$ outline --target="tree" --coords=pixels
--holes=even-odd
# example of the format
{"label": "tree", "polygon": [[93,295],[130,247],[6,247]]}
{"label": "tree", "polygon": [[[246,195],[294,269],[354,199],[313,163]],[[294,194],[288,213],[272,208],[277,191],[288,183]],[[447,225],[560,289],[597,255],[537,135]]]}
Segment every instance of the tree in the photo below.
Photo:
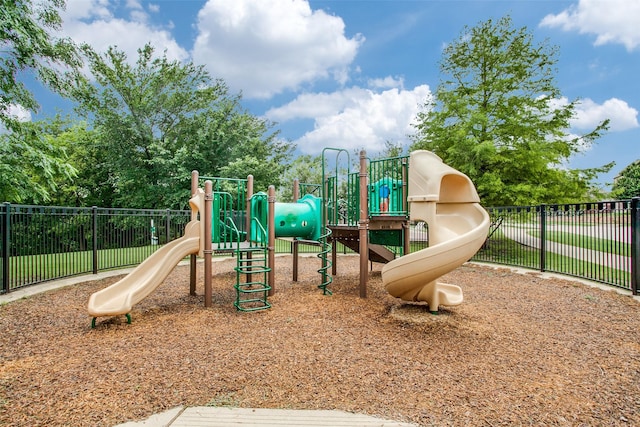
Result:
{"label": "tree", "polygon": [[277,188],[284,184],[283,177],[291,156],[292,145],[288,142],[277,138],[277,134],[265,135],[268,130],[269,124],[263,120],[247,114],[241,117],[234,126],[243,136],[240,141],[231,146],[230,155],[231,159],[227,165],[221,167],[219,171],[221,176],[233,178],[246,178],[249,173],[254,176],[254,191],[267,191],[269,185],[273,185]]}
{"label": "tree", "polygon": [[58,92],[64,92],[70,79],[75,78],[75,70],[82,64],[77,48],[70,39],[53,37],[49,32],[59,30],[62,22],[58,10],[65,7],[65,0],[43,0],[35,5],[29,0],[0,0],[0,47],[2,54],[0,61],[0,119],[7,129],[12,130],[20,126],[20,122],[9,113],[12,107],[18,105],[30,111],[35,111],[40,107],[33,95],[18,76],[33,72],[42,83]]}
{"label": "tree", "polygon": [[55,186],[55,192],[51,193],[48,203],[61,206],[112,206],[113,193],[109,171],[104,162],[106,155],[94,142],[100,138],[97,130],[89,129],[87,123],[76,119],[57,115],[51,118],[34,123],[50,146],[55,147],[64,152],[66,161],[74,167],[74,175],[69,177],[59,175],[51,178],[49,182]]}
{"label": "tree", "polygon": [[44,134],[40,123],[25,122],[13,131],[8,133],[0,134],[0,189],[0,200],[16,203],[33,203],[38,204],[51,202],[52,196],[59,188],[60,182],[71,182],[77,170],[69,163],[65,149]]}
{"label": "tree", "polygon": [[39,203],[49,201],[52,193],[58,187],[52,180],[62,177],[68,180],[73,174],[73,168],[67,163],[64,151],[47,141],[40,132],[40,127],[23,120],[13,112],[18,109],[27,112],[36,112],[40,106],[23,81],[23,77],[32,74],[46,86],[59,93],[65,94],[70,82],[74,80],[81,61],[76,46],[68,39],[53,37],[50,32],[60,29],[61,19],[58,12],[66,3],[62,0],[43,0],[35,5],[31,0],[0,0],[0,98],[0,197],[7,201]]}
{"label": "tree", "polygon": [[[284,202],[289,202],[293,200],[293,182],[297,179],[299,183],[306,184],[312,184],[321,185],[322,181],[322,159],[320,155],[316,156],[306,155],[300,155],[291,162],[285,172],[281,188],[279,188],[278,199]],[[307,191],[313,191],[310,187]],[[302,192],[300,196],[305,195]],[[316,195],[320,195],[319,191]]]}
{"label": "tree", "polygon": [[384,151],[377,157],[382,159],[385,158],[390,158],[403,156],[404,152],[404,148],[401,142],[394,142],[390,140],[386,140],[384,144],[385,146]]}
{"label": "tree", "polygon": [[570,120],[574,115],[578,99],[560,106],[561,93],[554,80],[558,49],[546,42],[536,45],[526,28],[513,29],[511,18],[505,17],[498,21],[488,20],[473,28],[465,27],[459,39],[445,47],[440,65],[442,77],[432,102],[427,102],[419,114],[412,149],[428,149],[440,156],[444,162],[468,175],[475,184],[484,204],[489,205],[533,204],[570,202],[592,197],[596,189],[592,181],[600,173],[610,170],[613,164],[587,170],[572,170],[565,167],[569,158],[594,142],[608,126],[608,119],[590,132],[578,137],[569,134]]}
{"label": "tree", "polygon": [[635,197],[640,197],[640,161],[635,161],[623,169],[615,180],[612,189],[612,196],[616,198],[625,199],[629,199]]}
{"label": "tree", "polygon": [[109,171],[110,183],[114,192],[114,204],[129,207],[154,208],[184,208],[189,195],[191,171],[196,169],[204,176],[220,176],[224,166],[231,174],[234,165],[244,176],[251,172],[250,165],[239,166],[237,162],[243,158],[254,159],[272,167],[272,161],[281,161],[286,155],[289,145],[279,143],[275,134],[269,132],[271,125],[265,121],[252,116],[240,108],[240,97],[229,94],[226,84],[221,80],[213,80],[202,66],[168,60],[165,54],[157,58],[151,45],[145,45],[134,65],[128,62],[125,54],[113,47],[101,56],[88,46],[83,47],[96,83],[80,85],[74,96],[79,102],[78,111],[86,115],[98,132],[97,148],[106,154],[104,162]]}

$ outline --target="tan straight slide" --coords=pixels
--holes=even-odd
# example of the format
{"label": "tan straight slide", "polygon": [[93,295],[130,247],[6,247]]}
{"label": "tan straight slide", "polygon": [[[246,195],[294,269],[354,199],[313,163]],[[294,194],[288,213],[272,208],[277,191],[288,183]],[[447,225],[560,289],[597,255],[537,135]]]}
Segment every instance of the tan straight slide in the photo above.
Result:
{"label": "tan straight slide", "polygon": [[119,281],[91,295],[88,304],[88,312],[94,318],[91,326],[95,326],[95,318],[101,316],[113,316],[125,314],[130,319],[128,315],[134,305],[138,303],[157,288],[180,261],[190,254],[196,254],[201,252],[201,236],[203,232],[201,221],[195,219],[198,211],[202,208],[204,194],[200,192],[190,200],[192,212],[191,221],[186,225],[184,236],[166,244],[151,255],[130,273]]}
{"label": "tan straight slide", "polygon": [[409,187],[410,219],[416,221],[425,221],[428,227],[430,247],[398,258],[383,266],[382,279],[386,289],[391,295],[406,301],[416,302],[421,301],[428,303],[430,311],[438,311],[439,305],[458,305],[464,300],[460,286],[438,282],[436,279],[460,266],[471,258],[480,248],[486,239],[490,222],[489,215],[481,205],[474,185],[466,175],[444,164],[438,156],[428,151],[420,150],[411,153],[409,168]]}

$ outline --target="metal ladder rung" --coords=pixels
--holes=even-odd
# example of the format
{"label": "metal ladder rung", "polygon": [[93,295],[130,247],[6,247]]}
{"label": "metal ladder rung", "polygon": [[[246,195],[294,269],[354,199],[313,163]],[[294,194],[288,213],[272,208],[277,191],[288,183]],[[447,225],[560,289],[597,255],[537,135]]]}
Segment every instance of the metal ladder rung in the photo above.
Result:
{"label": "metal ladder rung", "polygon": [[260,261],[264,261],[263,264],[266,263],[267,260],[264,258],[249,258],[245,259],[240,259],[238,260],[238,264],[246,264],[253,263],[257,264],[259,260]]}
{"label": "metal ladder rung", "polygon": [[252,274],[265,273],[271,271],[271,269],[267,267],[263,266],[241,266],[235,268],[236,271],[242,274]]}
{"label": "metal ladder rung", "polygon": [[238,249],[236,252],[239,254],[246,253],[251,253],[256,252],[263,251],[266,249],[265,248],[261,246],[257,246],[255,247],[251,247]]}
{"label": "metal ladder rung", "polygon": [[[248,300],[241,300],[233,303],[234,305],[239,311],[248,312],[263,310],[271,308],[271,304],[270,304],[264,300],[260,299],[252,299]],[[262,305],[251,307],[244,307],[240,304],[249,304],[252,303],[258,303]]]}
{"label": "metal ladder rung", "polygon": [[252,289],[241,289],[242,285],[235,288],[239,292],[243,294],[252,294],[262,292],[266,292],[270,290],[271,288],[267,286],[267,287],[256,288]]}

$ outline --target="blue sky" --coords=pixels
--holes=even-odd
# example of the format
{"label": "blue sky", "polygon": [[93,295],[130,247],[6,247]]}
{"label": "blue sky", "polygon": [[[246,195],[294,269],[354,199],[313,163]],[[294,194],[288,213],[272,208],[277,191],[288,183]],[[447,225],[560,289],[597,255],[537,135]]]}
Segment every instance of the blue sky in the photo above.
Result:
{"label": "blue sky", "polygon": [[[578,98],[582,100],[571,130],[575,135],[588,132],[605,118],[611,119],[611,129],[596,145],[573,157],[568,165],[573,168],[597,167],[611,161],[617,162],[612,172],[601,177],[601,183],[610,183],[619,171],[640,157],[640,82],[640,0],[536,0],[522,1],[474,0],[160,0],[68,0],[62,33],[80,42],[88,42],[100,51],[115,44],[135,61],[137,48],[149,41],[172,58],[205,65],[213,77],[222,77],[233,91],[243,91],[243,105],[251,112],[276,122],[282,137],[297,144],[299,153],[317,154],[325,147],[345,148],[352,152],[363,148],[374,154],[382,150],[386,139],[409,146],[412,119],[439,83],[438,63],[445,45],[457,39],[465,26],[473,26],[488,19],[510,15],[516,27],[527,27],[538,42],[546,40],[560,49],[556,78],[563,96],[559,103]],[[49,115],[66,106],[60,100],[43,93],[37,93],[43,109],[37,116]]]}

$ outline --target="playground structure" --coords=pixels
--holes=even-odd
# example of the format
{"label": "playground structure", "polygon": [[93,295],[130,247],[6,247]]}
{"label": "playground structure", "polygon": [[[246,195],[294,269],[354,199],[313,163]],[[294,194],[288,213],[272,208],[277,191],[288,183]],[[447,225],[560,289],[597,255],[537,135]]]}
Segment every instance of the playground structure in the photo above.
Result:
{"label": "playground structure", "polygon": [[[284,238],[292,241],[293,259],[293,280],[297,281],[298,259],[298,244],[312,244],[320,247],[318,256],[321,260],[319,288],[326,294],[332,294],[328,288],[337,272],[338,243],[353,250],[360,255],[359,295],[366,299],[369,262],[383,263],[382,280],[390,294],[407,301],[425,301],[431,311],[437,311],[439,305],[454,305],[462,303],[462,291],[458,286],[438,283],[436,279],[464,263],[481,247],[489,229],[489,216],[479,203],[477,192],[468,177],[444,164],[435,154],[425,151],[417,151],[408,156],[370,161],[362,150],[358,172],[350,172],[348,151],[341,149],[326,148],[322,154],[323,184],[311,186],[322,194],[298,196],[305,185],[294,182],[293,203],[277,203],[273,185],[265,192],[253,192],[253,178],[250,174],[246,180],[200,177],[196,170],[192,174],[191,218],[183,237],[165,245],[120,281],[92,295],[88,307],[93,327],[98,316],[126,315],[130,323],[130,308],[151,293],[184,257],[191,255],[190,294],[196,294],[196,255],[204,257],[204,305],[210,308],[212,299],[212,254],[229,253],[236,257],[235,307],[240,311],[255,311],[271,308],[268,297],[274,295],[276,288],[274,281],[275,238]],[[424,221],[428,224],[429,247],[411,254],[411,221]],[[328,172],[330,154],[335,154],[334,170]],[[204,180],[204,190],[200,188],[200,180]]]}

